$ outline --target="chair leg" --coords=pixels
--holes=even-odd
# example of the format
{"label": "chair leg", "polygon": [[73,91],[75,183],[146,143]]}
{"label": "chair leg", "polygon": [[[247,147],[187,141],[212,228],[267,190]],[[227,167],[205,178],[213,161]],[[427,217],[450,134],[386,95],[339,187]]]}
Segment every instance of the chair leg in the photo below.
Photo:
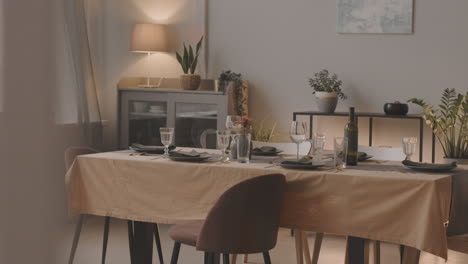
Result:
{"label": "chair leg", "polygon": [[229,254],[224,253],[223,256],[223,264],[230,264]]}
{"label": "chair leg", "polygon": [[303,254],[305,261],[306,264],[312,264],[310,253],[309,245],[307,235],[308,234],[304,231],[302,231],[303,247]]}
{"label": "chair leg", "polygon": [[367,239],[364,242],[364,264],[369,264],[370,247],[370,243],[371,241]]}
{"label": "chair leg", "polygon": [[175,241],[174,245],[171,261],[170,263],[173,264],[177,264],[180,250],[181,244],[182,243],[176,242]]}
{"label": "chair leg", "polygon": [[233,264],[237,264],[237,254],[231,254],[231,263]]}
{"label": "chair leg", "polygon": [[153,225],[154,229],[154,236],[157,248],[159,260],[160,264],[164,264],[162,249],[161,244],[159,233],[159,229],[157,224],[155,224]]}
{"label": "chair leg", "polygon": [[127,221],[128,231],[128,237],[129,247],[130,259],[132,264],[134,263],[133,254],[134,250],[133,249],[134,242],[133,241],[134,236],[133,225],[133,221],[129,220]]}
{"label": "chair leg", "polygon": [[380,264],[380,241],[375,241],[374,246],[374,264]]}
{"label": "chair leg", "polygon": [[263,252],[264,262],[266,264],[271,264],[271,261],[270,256],[268,250],[267,252]]}
{"label": "chair leg", "polygon": [[69,258],[69,262],[67,263],[71,264],[73,263],[77,248],[80,237],[82,227],[86,216],[84,215],[80,215],[78,221],[76,225],[73,239],[72,246]]}
{"label": "chair leg", "polygon": [[248,263],[248,256],[250,255],[246,254],[245,253],[243,261],[244,263]]}
{"label": "chair leg", "polygon": [[324,233],[316,233],[315,238],[313,253],[312,260],[312,264],[317,264],[318,262],[319,257],[322,244],[323,241]]}
{"label": "chair leg", "polygon": [[105,221],[103,239],[102,257],[102,264],[105,264],[106,258],[107,248],[109,232],[110,222],[110,217],[105,217]]}
{"label": "chair leg", "polygon": [[301,230],[296,230],[298,229],[294,230],[295,240],[296,254],[297,260],[297,264],[303,264],[303,243],[302,234]]}

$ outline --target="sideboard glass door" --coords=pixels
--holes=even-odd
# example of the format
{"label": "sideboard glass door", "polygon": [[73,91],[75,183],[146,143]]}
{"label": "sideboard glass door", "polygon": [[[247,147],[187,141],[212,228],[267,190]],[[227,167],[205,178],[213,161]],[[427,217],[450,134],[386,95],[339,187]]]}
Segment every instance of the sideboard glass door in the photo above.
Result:
{"label": "sideboard glass door", "polygon": [[167,123],[167,103],[165,102],[148,101],[138,100],[131,100],[128,107],[129,111],[129,144],[137,143],[147,145],[162,145],[159,130],[160,127],[165,127]]}
{"label": "sideboard glass door", "polygon": [[189,103],[176,103],[175,139],[176,146],[185,147],[203,148],[216,149],[216,136],[218,112],[218,106],[215,104]]}

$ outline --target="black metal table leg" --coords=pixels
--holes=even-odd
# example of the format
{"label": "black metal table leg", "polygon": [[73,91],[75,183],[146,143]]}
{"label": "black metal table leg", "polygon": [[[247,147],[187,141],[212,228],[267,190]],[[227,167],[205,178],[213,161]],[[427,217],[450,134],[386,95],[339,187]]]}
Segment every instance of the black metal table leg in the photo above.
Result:
{"label": "black metal table leg", "polygon": [[432,163],[435,163],[435,153],[436,141],[436,137],[434,133],[432,133]]}
{"label": "black metal table leg", "polygon": [[373,117],[369,118],[369,146],[372,146],[373,144],[373,118],[371,118]]}
{"label": "black metal table leg", "polygon": [[136,264],[152,264],[153,242],[153,225],[150,223],[139,222],[135,221],[134,224],[134,254],[133,258]]}
{"label": "black metal table leg", "polygon": [[313,137],[313,115],[310,115],[309,120],[310,125],[309,126],[309,136],[311,140]]}
{"label": "black metal table leg", "polygon": [[422,162],[423,160],[423,137],[424,131],[423,133],[424,127],[423,120],[421,117],[420,122],[420,138],[419,136],[420,146],[419,145],[420,156],[419,161]]}
{"label": "black metal table leg", "polygon": [[365,239],[360,238],[356,237],[348,237],[347,248],[347,253],[348,251],[347,258],[347,264],[360,264],[364,263],[364,251]]}
{"label": "black metal table leg", "polygon": [[293,121],[297,121],[297,115],[295,114],[293,114]]}

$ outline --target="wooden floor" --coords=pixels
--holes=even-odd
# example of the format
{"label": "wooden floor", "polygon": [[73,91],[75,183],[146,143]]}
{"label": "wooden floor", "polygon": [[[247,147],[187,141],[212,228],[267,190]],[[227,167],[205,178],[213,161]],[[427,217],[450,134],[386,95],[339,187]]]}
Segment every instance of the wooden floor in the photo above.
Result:
{"label": "wooden floor", "polygon": [[[103,222],[103,218],[92,217],[88,219],[83,229],[74,264],[79,264],[100,263],[101,259]],[[110,233],[107,257],[107,263],[112,264],[129,264],[129,254],[127,236],[127,226],[125,221],[117,220],[112,219],[111,222]],[[344,237],[329,236],[324,237],[322,252],[320,256],[319,263],[327,264],[344,263],[345,241]],[[294,240],[289,235],[289,230],[281,230],[279,235],[277,247],[271,253],[272,263],[293,264],[297,261],[295,259]],[[203,263],[203,255],[191,247],[186,247],[182,246],[179,261],[180,264],[186,264]],[[67,234],[59,245],[60,249],[57,261],[56,263],[67,263],[70,245],[74,227],[71,223],[67,230]],[[397,246],[383,243],[382,246],[382,264],[397,264],[399,255]],[[169,263],[170,256],[173,244],[167,234],[168,226],[160,226],[165,263]],[[453,251],[450,251],[448,264],[468,264],[468,255]],[[438,264],[444,263],[444,261],[428,254],[422,254],[420,264]],[[468,253],[468,238],[462,238],[460,243],[452,243],[454,248],[465,249]],[[263,263],[260,255],[252,255],[249,259],[249,263]],[[310,246],[313,247],[313,234],[309,234],[309,240]],[[159,263],[155,258],[153,263]],[[240,258],[237,263],[242,263]]]}

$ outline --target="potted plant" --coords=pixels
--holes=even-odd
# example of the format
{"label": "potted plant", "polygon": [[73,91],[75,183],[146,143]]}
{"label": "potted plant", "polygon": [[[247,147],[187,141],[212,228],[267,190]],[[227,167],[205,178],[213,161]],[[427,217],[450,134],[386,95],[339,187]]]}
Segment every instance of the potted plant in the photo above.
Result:
{"label": "potted plant", "polygon": [[456,92],[455,89],[445,89],[442,96],[441,102],[437,109],[423,101],[425,100],[413,98],[407,101],[418,105],[423,108],[424,112],[422,116],[426,123],[433,131],[442,147],[445,161],[450,163],[454,161],[460,164],[468,164],[468,92],[464,95]]}
{"label": "potted plant", "polygon": [[347,98],[345,94],[341,91],[342,82],[336,74],[330,74],[328,70],[324,69],[314,75],[314,78],[309,78],[309,85],[314,89],[313,94],[315,95],[317,104],[320,111],[326,113],[334,113],[339,99],[345,100]]}
{"label": "potted plant", "polygon": [[176,52],[176,56],[178,61],[182,68],[184,75],[181,75],[181,85],[182,89],[187,90],[195,90],[199,88],[201,81],[201,76],[195,73],[197,67],[200,50],[202,46],[203,40],[203,35],[197,44],[195,49],[190,45],[183,44],[184,51],[182,55]]}

